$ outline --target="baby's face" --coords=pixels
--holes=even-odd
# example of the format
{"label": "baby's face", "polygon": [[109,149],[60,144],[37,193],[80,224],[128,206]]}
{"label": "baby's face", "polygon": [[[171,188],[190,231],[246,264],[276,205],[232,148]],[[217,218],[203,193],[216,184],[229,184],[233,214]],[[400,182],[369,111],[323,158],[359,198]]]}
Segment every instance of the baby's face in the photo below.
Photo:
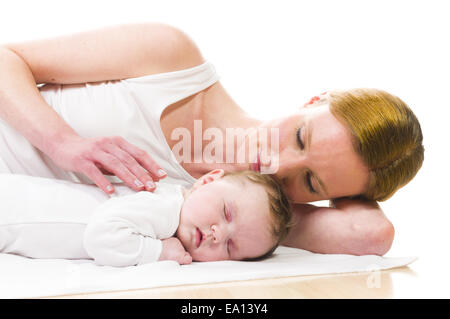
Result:
{"label": "baby's face", "polygon": [[257,257],[267,252],[275,243],[270,229],[270,214],[267,193],[263,186],[245,180],[244,183],[226,178],[221,178],[207,184],[202,185],[191,193],[186,199],[181,210],[180,223],[177,232],[177,236],[195,261],[239,260]]}

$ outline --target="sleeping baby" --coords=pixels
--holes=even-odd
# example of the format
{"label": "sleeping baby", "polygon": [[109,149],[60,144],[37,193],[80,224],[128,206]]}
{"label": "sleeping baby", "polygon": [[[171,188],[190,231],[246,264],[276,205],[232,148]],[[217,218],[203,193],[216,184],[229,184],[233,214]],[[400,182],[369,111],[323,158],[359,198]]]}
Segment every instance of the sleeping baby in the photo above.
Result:
{"label": "sleeping baby", "polygon": [[190,189],[177,185],[161,182],[153,193],[145,191],[135,192],[124,185],[116,184],[116,196],[110,198],[94,185],[79,184],[66,181],[20,175],[0,174],[0,253],[9,253],[34,258],[92,259],[99,265],[120,266],[138,265],[163,260],[172,260],[186,265],[193,261],[254,260],[269,256],[289,231],[291,214],[289,203],[280,187],[271,177],[250,171],[226,174],[220,169],[216,169],[198,179]]}

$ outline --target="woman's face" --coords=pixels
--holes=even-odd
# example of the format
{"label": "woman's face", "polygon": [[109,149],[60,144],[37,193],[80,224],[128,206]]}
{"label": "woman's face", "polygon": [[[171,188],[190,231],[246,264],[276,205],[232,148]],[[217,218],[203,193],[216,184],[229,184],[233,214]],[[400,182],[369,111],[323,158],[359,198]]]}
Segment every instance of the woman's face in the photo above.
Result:
{"label": "woman's face", "polygon": [[[320,200],[356,195],[364,192],[368,184],[369,172],[359,155],[355,151],[352,144],[351,132],[331,114],[328,103],[303,107],[293,115],[284,118],[263,122],[262,127],[278,129],[279,137],[278,155],[266,157],[261,153],[260,170],[274,172],[274,177],[280,182],[290,199],[298,203],[303,203]],[[266,143],[270,145],[270,137]]]}

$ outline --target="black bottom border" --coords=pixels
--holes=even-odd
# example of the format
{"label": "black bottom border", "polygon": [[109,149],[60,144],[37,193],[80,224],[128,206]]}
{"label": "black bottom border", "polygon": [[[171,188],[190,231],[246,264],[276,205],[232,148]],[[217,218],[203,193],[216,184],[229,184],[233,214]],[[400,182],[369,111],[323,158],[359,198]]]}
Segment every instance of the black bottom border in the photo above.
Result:
{"label": "black bottom border", "polygon": [[446,314],[450,299],[44,299],[29,299],[25,300],[19,299],[0,300],[0,305],[3,311],[10,309],[17,315],[24,310],[35,314],[43,311],[47,314],[63,315],[91,316],[97,312],[104,318],[106,312],[119,315],[123,313],[125,319],[135,315],[142,315],[159,318],[281,318],[282,314],[297,317],[310,316],[312,310],[314,317],[333,316],[357,317],[376,316],[386,317],[391,309],[400,310],[403,315],[409,313],[417,315],[419,311],[431,314],[439,310],[440,305]]}

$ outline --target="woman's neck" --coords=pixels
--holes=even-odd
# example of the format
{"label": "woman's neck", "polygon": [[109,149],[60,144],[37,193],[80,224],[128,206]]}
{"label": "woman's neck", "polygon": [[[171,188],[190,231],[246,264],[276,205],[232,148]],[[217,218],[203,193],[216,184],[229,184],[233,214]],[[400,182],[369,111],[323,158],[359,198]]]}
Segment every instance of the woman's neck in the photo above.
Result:
{"label": "woman's neck", "polygon": [[258,127],[261,123],[261,121],[253,118],[246,112],[233,100],[219,83],[217,86],[213,86],[204,91],[201,103],[202,106],[199,110],[199,117],[203,120],[205,128],[217,128],[224,132],[228,129],[232,129],[239,128],[246,129],[254,127]]}
{"label": "woman's neck", "polygon": [[[182,166],[187,171],[196,179],[215,168],[222,168],[227,172],[240,171],[250,168],[248,159],[236,161],[231,157],[240,150],[245,149],[246,135],[250,128],[260,127],[261,122],[249,116],[228,94],[219,82],[195,95],[178,102],[166,108],[161,117],[161,126],[169,146],[176,155],[181,153],[183,158],[179,159]],[[184,131],[182,142],[179,137],[173,139],[172,132]],[[240,138],[231,137],[233,132],[238,133]],[[186,136],[191,140],[185,141]],[[183,149],[179,150],[181,145]]]}
{"label": "woman's neck", "polygon": [[[202,120],[191,127],[191,132],[194,136],[191,151],[193,160],[191,163],[183,163],[182,166],[193,176],[197,178],[210,171],[216,168],[222,168],[227,172],[231,172],[245,170],[250,168],[248,156],[237,158],[238,151],[246,150],[245,144],[248,140],[247,135],[251,128],[256,128],[261,125],[261,121],[250,117],[231,97],[219,83],[203,91],[199,96],[195,106],[190,109],[194,111],[193,118]],[[196,138],[202,141],[200,146],[194,140]],[[201,131],[201,137],[196,136]],[[201,157],[201,161],[195,159]]]}

